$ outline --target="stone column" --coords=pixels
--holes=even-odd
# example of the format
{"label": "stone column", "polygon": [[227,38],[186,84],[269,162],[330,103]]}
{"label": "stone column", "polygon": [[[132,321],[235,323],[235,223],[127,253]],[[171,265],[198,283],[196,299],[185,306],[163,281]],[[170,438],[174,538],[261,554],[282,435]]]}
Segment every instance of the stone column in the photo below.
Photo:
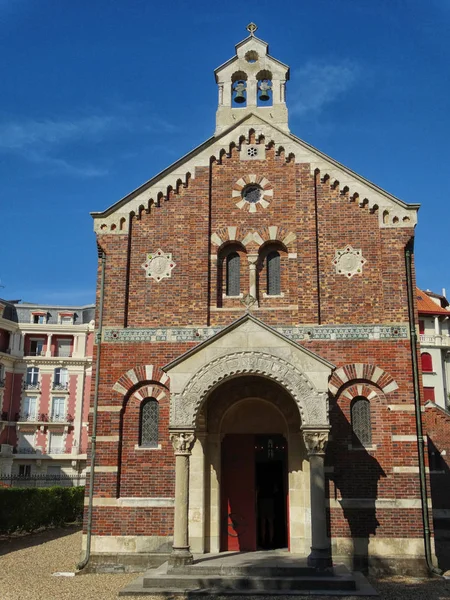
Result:
{"label": "stone column", "polygon": [[249,267],[250,270],[249,275],[249,293],[252,298],[257,299],[257,281],[256,272],[258,257],[258,255],[248,255]]}
{"label": "stone column", "polygon": [[189,493],[189,458],[195,439],[194,433],[190,431],[170,433],[170,438],[174,448],[175,454],[175,503],[174,526],[173,551],[168,563],[173,567],[191,564],[193,559],[189,546],[188,527]]}
{"label": "stone column", "polygon": [[47,334],[46,355],[45,353],[46,357],[50,357],[51,355],[51,354],[52,334],[48,333],[50,334]]}
{"label": "stone column", "polygon": [[324,459],[326,446],[328,439],[328,431],[312,431],[304,430],[303,435],[309,458],[310,466],[311,521],[311,535],[312,541],[311,552],[308,558],[308,565],[319,569],[323,569],[332,566],[330,541],[327,534],[325,492]]}

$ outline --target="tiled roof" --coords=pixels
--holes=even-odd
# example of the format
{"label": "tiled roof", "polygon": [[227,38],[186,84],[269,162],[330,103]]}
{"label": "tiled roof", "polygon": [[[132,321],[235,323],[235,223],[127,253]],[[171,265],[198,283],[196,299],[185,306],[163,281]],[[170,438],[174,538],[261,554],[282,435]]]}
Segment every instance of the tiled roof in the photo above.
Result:
{"label": "tiled roof", "polygon": [[450,316],[450,311],[442,307],[431,299],[426,293],[418,288],[416,288],[416,294],[418,310],[419,314],[424,314],[443,315]]}

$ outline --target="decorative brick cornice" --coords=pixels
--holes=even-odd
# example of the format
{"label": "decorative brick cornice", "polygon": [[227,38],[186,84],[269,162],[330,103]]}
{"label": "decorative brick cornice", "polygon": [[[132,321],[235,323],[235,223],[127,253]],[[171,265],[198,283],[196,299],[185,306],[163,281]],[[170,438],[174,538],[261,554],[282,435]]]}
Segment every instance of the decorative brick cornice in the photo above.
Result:
{"label": "decorative brick cornice", "polygon": [[370,387],[365,390],[364,381],[374,385],[386,394],[394,391],[398,389],[398,385],[391,375],[376,365],[363,363],[352,363],[339,368],[333,374],[329,383],[329,390],[335,396],[343,386],[353,382],[355,383],[349,387],[342,393],[351,399],[356,396],[377,395]]}
{"label": "decorative brick cornice", "polygon": [[[140,384],[149,382],[158,383],[168,388],[169,376],[158,367],[153,365],[140,365],[128,371],[120,377],[118,381],[114,384],[113,389],[120,394],[125,396],[134,388]],[[153,395],[153,387],[151,394],[147,393],[147,388],[151,388],[151,386],[145,386],[145,388],[141,386],[133,395],[139,399]]]}

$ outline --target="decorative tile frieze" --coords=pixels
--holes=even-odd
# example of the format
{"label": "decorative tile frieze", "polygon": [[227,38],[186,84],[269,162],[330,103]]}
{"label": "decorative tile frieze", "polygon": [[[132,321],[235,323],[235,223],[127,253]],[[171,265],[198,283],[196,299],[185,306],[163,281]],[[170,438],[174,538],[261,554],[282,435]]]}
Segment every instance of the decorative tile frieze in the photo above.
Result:
{"label": "decorative tile frieze", "polygon": [[[350,340],[377,340],[408,339],[408,327],[404,325],[355,325],[343,326],[313,326],[285,327],[274,327],[274,329],[289,339],[296,341],[319,340],[333,341]],[[200,328],[186,327],[182,328],[110,329],[104,329],[104,341],[125,343],[134,342],[203,342],[221,331],[224,327],[210,327]]]}

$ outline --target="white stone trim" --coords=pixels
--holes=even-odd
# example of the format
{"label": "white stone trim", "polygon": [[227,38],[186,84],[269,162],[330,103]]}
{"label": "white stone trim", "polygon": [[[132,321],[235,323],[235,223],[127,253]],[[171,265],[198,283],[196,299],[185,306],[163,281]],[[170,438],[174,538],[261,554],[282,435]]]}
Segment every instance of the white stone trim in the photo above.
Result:
{"label": "white stone trim", "polygon": [[[365,509],[373,507],[379,509],[421,509],[421,502],[420,498],[408,499],[381,498],[377,499],[363,498],[329,498],[329,504],[330,508],[350,508]],[[432,507],[431,498],[428,502],[429,507]]]}
{"label": "white stone trim", "polygon": [[[399,411],[410,412],[414,413],[415,411],[415,406],[412,404],[388,404],[387,406],[388,410],[395,411]],[[424,412],[424,407],[421,407],[421,412]]]}
{"label": "white stone trim", "polygon": [[[91,538],[91,552],[94,554],[131,554],[135,555],[156,553],[161,552],[161,548],[165,548],[169,553],[171,548],[173,536],[148,536],[134,535],[125,536],[93,535]],[[86,535],[82,535],[82,549],[85,550],[86,546]]]}
{"label": "white stone trim", "polygon": [[133,448],[137,451],[150,451],[161,450],[162,447],[161,444],[157,444],[159,445],[155,447],[147,447],[136,444]]}
{"label": "white stone trim", "polygon": [[[115,498],[93,497],[93,506],[101,507],[137,507],[141,508],[156,507],[173,507],[175,502],[175,498],[133,498],[129,497],[119,498]],[[89,498],[84,498],[84,505],[88,506]]]}
{"label": "white stone trim", "polygon": [[[97,412],[119,412],[122,410],[122,406],[118,405],[104,405],[102,406],[97,406]],[[90,407],[89,412],[93,414],[94,411],[93,407]]]}
{"label": "white stone trim", "polygon": [[384,558],[391,557],[416,557],[423,558],[423,538],[386,538],[375,536],[370,536],[368,540],[365,538],[349,537],[348,538],[340,537],[333,537],[331,540],[333,556],[347,556],[360,555],[379,556]]}
{"label": "white stone trim", "polygon": [[[94,471],[96,473],[117,473],[118,471],[118,467],[116,466],[95,466]],[[86,472],[90,472],[91,471],[91,467],[89,466],[87,467],[86,468]]]}
{"label": "white stone trim", "polygon": [[[419,467],[417,466],[393,466],[392,469],[393,473],[419,473]],[[427,473],[429,473],[429,467],[425,467],[426,474]]]}
{"label": "white stone trim", "polygon": [[[392,435],[392,438],[391,436],[392,441],[409,442],[417,442],[417,435]],[[427,440],[427,436],[423,436],[425,443]]]}
{"label": "white stone trim", "polygon": [[[97,442],[119,442],[120,440],[120,435],[105,435],[103,436],[97,436],[96,439]],[[93,438],[89,437],[89,441],[90,440]]]}

